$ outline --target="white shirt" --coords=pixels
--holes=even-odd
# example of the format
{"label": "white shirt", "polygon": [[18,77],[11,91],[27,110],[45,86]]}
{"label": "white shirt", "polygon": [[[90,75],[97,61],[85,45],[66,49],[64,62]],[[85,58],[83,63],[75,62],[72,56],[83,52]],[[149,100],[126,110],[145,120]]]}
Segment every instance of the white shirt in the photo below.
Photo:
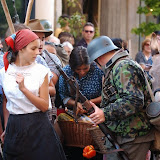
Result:
{"label": "white shirt", "polygon": [[[50,76],[50,70],[41,64],[33,63],[31,65],[19,67],[13,63],[11,64],[10,64],[7,71],[5,73],[5,69],[3,67],[0,71],[0,85],[2,85],[7,101],[6,107],[10,114],[24,114],[28,113],[39,112],[40,110],[30,102],[24,94],[19,90],[19,86],[16,82],[16,74],[19,73],[23,74],[24,78],[24,84],[26,88],[34,94],[34,95],[39,96],[39,89],[43,83],[44,81],[45,76],[48,74],[48,80]],[[51,104],[50,99],[49,97],[49,108],[51,108]]]}
{"label": "white shirt", "polygon": [[[61,61],[59,59],[55,54],[50,53],[46,50],[45,49],[42,53],[42,57],[46,60],[45,61],[47,64],[51,71],[52,72],[54,72],[58,77],[60,74],[56,67],[55,63],[61,67],[62,67]],[[54,62],[49,58],[51,57],[54,61]],[[46,54],[48,53],[50,56],[50,57]]]}

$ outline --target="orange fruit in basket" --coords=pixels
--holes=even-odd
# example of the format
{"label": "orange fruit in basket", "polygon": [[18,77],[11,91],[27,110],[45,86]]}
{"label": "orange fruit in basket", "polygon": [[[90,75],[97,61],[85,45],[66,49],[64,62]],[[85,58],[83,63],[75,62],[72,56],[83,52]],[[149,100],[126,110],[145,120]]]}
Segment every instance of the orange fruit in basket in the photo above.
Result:
{"label": "orange fruit in basket", "polygon": [[93,145],[90,145],[86,146],[83,150],[83,157],[87,158],[88,159],[89,159],[95,156],[96,154],[96,152]]}

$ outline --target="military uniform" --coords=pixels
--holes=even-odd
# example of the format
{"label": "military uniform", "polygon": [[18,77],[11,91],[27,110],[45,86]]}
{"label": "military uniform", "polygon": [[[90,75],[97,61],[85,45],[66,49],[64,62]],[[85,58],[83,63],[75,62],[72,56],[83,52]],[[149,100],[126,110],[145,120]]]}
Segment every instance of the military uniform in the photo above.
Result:
{"label": "military uniform", "polygon": [[[103,108],[105,116],[105,120],[106,124],[111,131],[117,136],[117,140],[126,151],[130,154],[130,152],[137,152],[137,148],[140,153],[139,147],[145,148],[144,153],[145,155],[146,150],[149,148],[151,143],[154,139],[154,135],[152,131],[152,127],[147,118],[145,113],[145,109],[147,105],[151,102],[151,99],[147,87],[142,69],[136,62],[130,59],[127,52],[121,50],[116,53],[110,60],[106,65],[105,71],[106,75],[103,85],[102,97],[101,108]],[[135,159],[137,160],[142,158],[142,155],[138,157],[133,157],[136,156],[131,153],[130,159]],[[142,143],[145,145],[143,147]],[[136,143],[136,148],[135,146]]]}

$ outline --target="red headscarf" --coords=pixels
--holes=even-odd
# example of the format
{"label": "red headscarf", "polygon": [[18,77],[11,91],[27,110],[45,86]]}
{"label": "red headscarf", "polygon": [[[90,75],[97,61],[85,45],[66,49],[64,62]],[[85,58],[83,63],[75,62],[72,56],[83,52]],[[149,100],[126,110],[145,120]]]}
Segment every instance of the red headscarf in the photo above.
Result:
{"label": "red headscarf", "polygon": [[[26,46],[31,42],[39,38],[35,33],[28,29],[23,29],[19,31],[9,37],[8,36],[5,40],[8,46],[10,46],[14,53],[15,52],[16,52],[22,49]],[[8,58],[7,60],[7,56],[9,52],[6,52],[3,57],[5,69],[5,71],[7,70],[9,63]]]}

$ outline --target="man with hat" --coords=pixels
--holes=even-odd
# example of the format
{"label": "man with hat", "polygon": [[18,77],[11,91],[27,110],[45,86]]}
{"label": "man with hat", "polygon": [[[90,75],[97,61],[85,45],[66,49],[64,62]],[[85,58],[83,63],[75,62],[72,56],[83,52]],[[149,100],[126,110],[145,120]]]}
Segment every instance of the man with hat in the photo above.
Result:
{"label": "man with hat", "polygon": [[[118,51],[118,47],[114,45],[110,38],[106,36],[101,36],[91,41],[87,48],[90,59],[90,62],[96,61],[99,66],[104,67],[105,71],[105,78],[103,84],[102,97],[102,101],[99,109],[95,104],[91,103],[95,110],[95,112],[89,116],[96,125],[104,122],[110,130],[115,135],[118,142],[121,148],[128,154],[129,160],[146,160],[146,155],[154,139],[154,135],[152,127],[147,117],[145,112],[146,106],[150,103],[151,99],[148,90],[145,80],[143,71],[141,67],[134,61],[129,57],[128,52],[122,49]],[[110,156],[108,160],[114,159],[114,160],[118,159],[117,155],[114,153],[107,155]],[[107,141],[107,148],[112,149],[112,145]]]}
{"label": "man with hat", "polygon": [[[58,70],[56,68],[54,62],[52,62],[52,61],[47,54],[46,55],[47,50],[44,50],[45,38],[49,36],[54,32],[50,30],[45,30],[43,26],[41,24],[39,19],[33,19],[29,21],[28,27],[39,37],[41,42],[40,45],[39,52],[40,50],[41,55],[45,60],[48,66],[52,72],[53,74],[53,83],[56,84],[59,76],[60,74]],[[49,54],[55,61],[58,65],[61,65],[61,63],[58,57],[54,54],[49,53]]]}
{"label": "man with hat", "polygon": [[[28,27],[39,37],[40,41],[40,46],[39,51],[41,54],[41,55],[45,60],[53,75],[52,80],[54,84],[54,88],[59,78],[60,73],[59,72],[56,67],[54,63],[51,59],[50,57],[56,62],[56,64],[60,65],[61,67],[61,63],[58,57],[54,54],[50,53],[46,50],[44,49],[45,39],[45,38],[49,36],[54,32],[50,30],[45,30],[43,26],[41,24],[39,19],[33,19],[29,21]],[[48,114],[49,114],[49,119],[53,121],[56,117],[56,110],[54,102],[55,98],[55,96],[53,96],[51,98],[52,106],[52,110],[50,110]],[[48,54],[49,54],[51,56],[49,57]],[[55,95],[55,93],[53,94]]]}

